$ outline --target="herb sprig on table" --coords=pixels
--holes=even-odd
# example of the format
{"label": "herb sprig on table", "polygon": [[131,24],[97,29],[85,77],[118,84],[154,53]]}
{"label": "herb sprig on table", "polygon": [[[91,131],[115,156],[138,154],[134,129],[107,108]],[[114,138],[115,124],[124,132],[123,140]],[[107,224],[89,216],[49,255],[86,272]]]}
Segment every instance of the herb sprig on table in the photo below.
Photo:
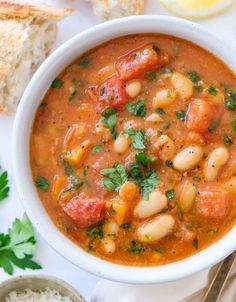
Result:
{"label": "herb sprig on table", "polygon": [[[8,185],[8,173],[9,172],[5,171],[0,174],[0,201],[1,201],[6,198],[8,197],[9,191],[10,189]],[[1,170],[1,166],[0,168]]]}
{"label": "herb sprig on table", "polygon": [[15,219],[12,225],[12,228],[9,229],[7,234],[0,233],[0,267],[2,267],[5,272],[11,275],[13,274],[13,267],[14,265],[22,269],[29,268],[33,270],[42,268],[39,264],[32,260],[33,254],[36,248],[36,240],[35,240],[33,227],[29,219],[25,213],[22,219],[23,220]]}

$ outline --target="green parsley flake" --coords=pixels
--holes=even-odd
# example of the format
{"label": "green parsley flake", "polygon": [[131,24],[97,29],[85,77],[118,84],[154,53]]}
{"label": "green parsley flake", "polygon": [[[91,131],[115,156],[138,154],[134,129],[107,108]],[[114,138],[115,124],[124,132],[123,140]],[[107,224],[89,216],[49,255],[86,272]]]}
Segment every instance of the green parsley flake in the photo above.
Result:
{"label": "green parsley flake", "polygon": [[156,72],[152,71],[153,72],[148,72],[146,75],[146,76],[148,80],[149,82],[150,80],[150,82],[155,80],[156,78]]}
{"label": "green parsley flake", "polygon": [[80,60],[79,64],[80,68],[83,68],[81,69],[88,67],[91,61],[92,60],[88,57],[84,57],[84,58]]}
{"label": "green parsley flake", "polygon": [[125,168],[125,167],[120,164],[116,163],[112,168],[104,169],[100,171],[100,174],[103,175],[103,184],[105,188],[109,191],[113,191],[117,189],[124,183],[128,180],[127,174]]}
{"label": "green parsley flake", "polygon": [[130,247],[128,248],[128,252],[133,252],[131,253],[139,254],[144,251],[144,249],[143,245],[139,243],[134,240],[133,239],[130,243]]}
{"label": "green parsley flake", "polygon": [[166,196],[168,200],[169,201],[173,199],[175,195],[175,190],[173,189],[169,190],[168,189],[165,193]]}
{"label": "green parsley flake", "polygon": [[96,153],[100,152],[102,148],[102,146],[100,145],[96,145],[92,147],[92,152],[93,154]]}
{"label": "green parsley flake", "polygon": [[197,250],[199,245],[198,243],[198,239],[196,238],[194,238],[193,243],[194,248]]}
{"label": "green parsley flake", "polygon": [[161,108],[158,108],[154,111],[157,111],[155,112],[161,115],[165,115],[166,114],[165,110]]}
{"label": "green parsley flake", "polygon": [[225,145],[230,147],[233,143],[233,138],[229,135],[227,134],[225,134],[224,133],[223,138]]}
{"label": "green parsley flake", "polygon": [[182,110],[178,110],[180,111],[176,111],[176,115],[177,119],[182,120],[180,121],[185,121],[186,111]]}
{"label": "green parsley flake", "polygon": [[113,141],[117,136],[117,133],[115,129],[116,123],[116,111],[110,108],[106,108],[102,113],[102,115],[101,122],[103,123],[103,127],[108,128],[109,128],[112,136]]}
{"label": "green parsley flake", "polygon": [[227,97],[225,102],[225,106],[228,110],[233,111],[235,111],[236,109],[236,92],[228,88],[225,88],[225,92]]}
{"label": "green parsley flake", "polygon": [[236,131],[236,117],[234,117],[231,122],[232,129],[235,131]]}
{"label": "green parsley flake", "polygon": [[208,88],[209,95],[210,93],[212,96],[216,96],[218,92],[217,93],[217,89],[213,86],[211,84]]}
{"label": "green parsley flake", "polygon": [[9,172],[5,171],[1,173],[0,178],[0,201],[1,201],[6,198],[7,198],[9,193],[10,189],[8,185],[8,173]]}
{"label": "green parsley flake", "polygon": [[210,133],[214,133],[219,126],[220,124],[220,119],[216,118],[212,120],[209,125],[208,130]]}
{"label": "green parsley flake", "polygon": [[102,239],[104,235],[103,234],[103,224],[100,222],[99,222],[96,224],[88,227],[86,231],[86,235],[91,239],[93,240],[98,239]]}
{"label": "green parsley flake", "polygon": [[47,191],[50,185],[49,181],[45,178],[41,176],[38,176],[35,181],[36,183],[36,187],[41,190],[46,191]]}
{"label": "green parsley flake", "polygon": [[130,228],[132,227],[131,223],[124,223],[120,225],[120,228],[122,228],[126,230],[132,229]]}
{"label": "green parsley flake", "polygon": [[51,88],[61,88],[63,85],[63,81],[62,80],[55,78],[57,79],[54,79],[51,85]]}
{"label": "green parsley flake", "polygon": [[142,165],[143,167],[147,168],[149,164],[152,161],[149,159],[148,158],[144,152],[140,152],[136,154],[135,153],[135,158],[138,164]]}
{"label": "green parsley flake", "polygon": [[167,167],[172,167],[173,166],[173,162],[170,160],[166,160],[165,163]]}
{"label": "green parsley flake", "polygon": [[126,109],[132,114],[136,116],[145,117],[146,113],[146,108],[143,100],[141,99],[136,102],[138,103],[133,104],[129,102],[125,104]]}
{"label": "green parsley flake", "polygon": [[137,150],[142,150],[146,149],[145,142],[145,131],[143,129],[139,130],[135,130],[132,128],[125,130],[122,132],[123,136],[127,138],[129,136],[131,137],[132,143],[132,147]]}

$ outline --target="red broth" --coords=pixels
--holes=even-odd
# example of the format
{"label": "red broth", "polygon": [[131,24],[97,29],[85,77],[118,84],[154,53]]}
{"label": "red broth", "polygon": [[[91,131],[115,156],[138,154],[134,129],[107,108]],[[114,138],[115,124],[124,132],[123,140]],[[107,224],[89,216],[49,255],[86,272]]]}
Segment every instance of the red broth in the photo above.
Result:
{"label": "red broth", "polygon": [[60,231],[86,251],[106,260],[126,265],[137,265],[142,266],[166,264],[189,256],[207,247],[222,237],[235,223],[236,210],[235,206],[236,186],[236,93],[236,78],[229,68],[212,54],[192,43],[170,36],[155,34],[128,35],[112,40],[89,51],[66,68],[53,82],[37,111],[31,135],[30,148],[32,174],[41,200],[49,216]]}

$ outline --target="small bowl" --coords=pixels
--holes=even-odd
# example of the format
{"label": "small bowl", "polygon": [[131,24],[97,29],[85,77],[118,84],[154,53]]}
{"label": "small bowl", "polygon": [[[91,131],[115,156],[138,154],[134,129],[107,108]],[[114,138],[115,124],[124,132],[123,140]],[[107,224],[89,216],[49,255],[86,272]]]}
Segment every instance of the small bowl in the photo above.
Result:
{"label": "small bowl", "polygon": [[27,213],[38,231],[53,248],[70,261],[81,268],[100,277],[121,282],[145,284],[166,282],[183,278],[212,266],[234,251],[236,247],[236,227],[232,228],[225,236],[207,248],[183,260],[160,266],[144,267],[124,266],[106,261],[86,252],[70,240],[58,230],[49,217],[39,198],[38,194],[32,179],[29,156],[29,142],[32,126],[37,109],[42,99],[54,78],[73,61],[85,52],[100,44],[120,36],[139,33],[157,33],[170,35],[191,41],[208,50],[236,72],[236,61],[235,52],[217,37],[198,24],[187,21],[183,19],[166,16],[150,15],[140,16],[123,18],[100,24],[77,35],[59,47],[39,68],[30,82],[22,98],[16,114],[13,132],[13,162],[15,179],[20,198]]}
{"label": "small bowl", "polygon": [[48,288],[56,290],[63,296],[69,296],[73,302],[85,302],[86,300],[71,286],[65,282],[57,278],[49,276],[41,275],[27,275],[25,276],[21,276],[10,278],[9,280],[5,281],[0,284],[0,301],[5,302],[5,299],[8,294],[13,291],[22,291],[26,289],[30,289],[34,291],[39,291],[44,290]]}

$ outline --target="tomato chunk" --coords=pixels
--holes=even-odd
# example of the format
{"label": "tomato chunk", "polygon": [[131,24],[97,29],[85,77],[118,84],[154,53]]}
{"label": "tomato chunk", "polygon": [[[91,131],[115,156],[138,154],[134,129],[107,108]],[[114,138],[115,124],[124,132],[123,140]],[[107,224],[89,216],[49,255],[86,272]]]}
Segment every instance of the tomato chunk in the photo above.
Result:
{"label": "tomato chunk", "polygon": [[95,224],[102,219],[104,212],[105,205],[105,201],[101,199],[95,198],[84,198],[80,196],[77,196],[73,198],[65,205],[63,207],[64,212],[73,220],[77,223],[79,227],[87,227],[91,225]]}
{"label": "tomato chunk", "polygon": [[205,184],[201,186],[198,188],[198,192],[196,200],[196,207],[197,211],[203,218],[217,220],[221,220],[225,218],[228,214],[231,206],[232,201],[230,193],[226,190],[215,183],[208,183],[210,184]]}
{"label": "tomato chunk", "polygon": [[187,112],[186,119],[186,125],[189,130],[195,131],[199,133],[204,134],[209,131],[208,130],[209,126],[213,120],[216,120],[220,118],[222,114],[222,107],[212,102],[201,99],[194,99],[190,104]]}
{"label": "tomato chunk", "polygon": [[112,108],[119,108],[129,100],[129,98],[126,92],[125,88],[125,84],[120,78],[116,76],[113,76],[109,78],[98,87],[98,94],[97,92],[98,98],[98,107],[102,109],[103,108],[108,107],[108,106]]}
{"label": "tomato chunk", "polygon": [[148,44],[140,48],[138,48],[131,52],[119,58],[116,64],[116,68],[118,72],[121,79],[127,81],[135,78],[139,76],[148,71],[160,68],[161,67],[168,63],[169,59],[167,54],[160,52],[156,46],[152,44]]}

